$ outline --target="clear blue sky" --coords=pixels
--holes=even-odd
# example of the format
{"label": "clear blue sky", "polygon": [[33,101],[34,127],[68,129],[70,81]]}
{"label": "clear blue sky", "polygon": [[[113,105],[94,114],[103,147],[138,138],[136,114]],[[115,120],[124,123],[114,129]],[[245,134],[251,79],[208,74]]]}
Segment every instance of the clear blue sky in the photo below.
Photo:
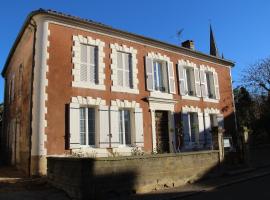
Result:
{"label": "clear blue sky", "polygon": [[[211,21],[214,31],[217,44],[220,52],[223,52],[225,57],[236,62],[236,66],[233,70],[233,77],[235,85],[239,83],[241,72],[247,65],[253,63],[259,59],[270,55],[270,28],[269,24],[270,16],[270,1],[266,0],[206,0],[202,1],[198,0],[116,0],[83,0],[19,0],[10,0],[5,3],[1,2],[0,22],[1,26],[0,37],[0,63],[1,71],[10,49],[28,13],[39,8],[52,9],[73,15],[94,20],[120,29],[150,37],[170,43],[177,44],[179,43],[175,36],[179,29],[184,28],[181,40],[192,39],[195,43],[195,48],[200,51],[207,53],[209,52],[209,19]],[[4,85],[2,77],[0,80],[0,101],[3,101]]]}

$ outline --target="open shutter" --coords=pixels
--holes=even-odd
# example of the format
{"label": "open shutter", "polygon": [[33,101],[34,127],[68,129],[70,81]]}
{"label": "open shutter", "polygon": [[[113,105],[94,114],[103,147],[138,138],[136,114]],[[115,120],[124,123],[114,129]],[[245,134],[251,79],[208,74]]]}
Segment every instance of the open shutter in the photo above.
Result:
{"label": "open shutter", "polygon": [[224,128],[224,118],[222,114],[218,114],[217,117],[218,126]]}
{"label": "open shutter", "polygon": [[178,70],[179,86],[179,90],[181,91],[179,91],[182,96],[185,96],[187,92],[187,88],[185,78],[185,73],[184,66],[180,64],[178,64]]}
{"label": "open shutter", "polygon": [[153,91],[154,87],[153,89],[153,60],[150,58],[146,56],[145,58],[146,68],[146,78],[147,90],[149,91]]}
{"label": "open shutter", "polygon": [[188,113],[182,113],[182,120],[183,130],[184,134],[183,132],[184,138],[184,146],[186,146],[184,147],[189,146],[190,142],[190,136],[189,121],[189,117]]}
{"label": "open shutter", "polygon": [[70,103],[69,108],[69,130],[70,128],[69,135],[69,145],[70,149],[80,148],[80,126],[79,122],[80,120],[79,109],[80,107],[78,103]]}
{"label": "open shutter", "polygon": [[215,91],[216,99],[220,99],[219,86],[218,80],[218,76],[216,72],[214,72],[213,75],[214,81]]}
{"label": "open shutter", "polygon": [[174,94],[176,93],[175,88],[175,84],[174,71],[174,67],[173,62],[168,62],[168,66],[167,64],[168,69],[168,73],[169,87],[169,92]]}
{"label": "open shutter", "polygon": [[204,128],[204,124],[203,113],[198,113],[198,117],[199,131],[199,141],[200,145],[204,145],[205,143],[205,137]]}
{"label": "open shutter", "polygon": [[201,96],[205,98],[208,97],[207,84],[205,70],[201,69],[200,70],[200,74],[201,88]]}
{"label": "open shutter", "polygon": [[209,147],[213,146],[212,145],[212,139],[211,126],[210,115],[207,113],[204,114],[204,119],[206,134],[207,134],[206,137],[206,145]]}
{"label": "open shutter", "polygon": [[118,147],[119,145],[119,111],[118,107],[115,106],[111,106],[110,109],[110,117],[111,139],[111,147]]}
{"label": "open shutter", "polygon": [[201,97],[201,93],[200,78],[200,74],[198,73],[200,73],[199,69],[195,67],[194,70],[195,83],[195,87],[196,95],[197,97]]}
{"label": "open shutter", "polygon": [[99,145],[100,148],[105,148],[109,147],[109,117],[108,106],[104,106],[100,105],[98,110],[99,112]]}
{"label": "open shutter", "polygon": [[134,116],[135,120],[135,145],[139,147],[143,147],[144,146],[144,142],[143,125],[143,113],[141,108],[135,108]]}

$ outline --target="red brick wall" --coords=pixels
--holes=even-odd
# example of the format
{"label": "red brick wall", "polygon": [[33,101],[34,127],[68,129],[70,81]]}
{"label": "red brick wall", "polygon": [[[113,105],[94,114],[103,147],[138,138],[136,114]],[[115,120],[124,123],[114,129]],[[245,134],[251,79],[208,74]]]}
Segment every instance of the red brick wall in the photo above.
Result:
{"label": "red brick wall", "polygon": [[[48,66],[49,64],[49,72],[47,76],[49,84],[47,88],[48,98],[46,104],[48,111],[46,115],[47,123],[47,127],[45,131],[47,135],[47,141],[46,146],[49,154],[62,154],[65,150],[65,105],[70,103],[72,96],[90,96],[94,98],[99,97],[106,100],[106,104],[110,105],[111,100],[120,99],[125,99],[131,101],[136,100],[143,109],[144,125],[144,131],[145,149],[149,151],[152,149],[151,115],[149,111],[148,102],[142,100],[150,94],[145,88],[145,67],[144,60],[147,53],[152,51],[167,55],[175,65],[174,70],[175,78],[177,73],[176,68],[176,64],[179,59],[187,59],[198,65],[204,64],[215,68],[219,78],[220,94],[221,98],[219,104],[199,101],[182,100],[179,94],[178,82],[176,79],[176,89],[177,93],[173,98],[179,102],[175,105],[175,111],[180,112],[182,106],[188,105],[193,106],[197,106],[203,109],[207,107],[217,108],[223,111],[225,119],[225,126],[233,130],[231,127],[234,127],[234,121],[232,117],[233,111],[232,91],[231,88],[230,69],[221,65],[202,61],[197,59],[162,50],[144,45],[96,33],[92,33],[76,29],[54,24],[49,24],[50,34],[49,38],[50,44],[48,51],[49,55]],[[73,43],[72,36],[77,35],[90,36],[94,39],[99,39],[106,43],[104,48],[105,56],[104,60],[105,64],[105,82],[106,90],[103,91],[73,87],[71,85],[73,79],[72,74],[72,49]],[[125,44],[127,47],[131,46],[138,50],[137,56],[138,62],[138,75],[139,83],[138,88],[140,92],[139,95],[115,92],[111,92],[110,88],[112,84],[111,78],[111,60],[110,56],[111,52],[110,45],[112,43]]]}

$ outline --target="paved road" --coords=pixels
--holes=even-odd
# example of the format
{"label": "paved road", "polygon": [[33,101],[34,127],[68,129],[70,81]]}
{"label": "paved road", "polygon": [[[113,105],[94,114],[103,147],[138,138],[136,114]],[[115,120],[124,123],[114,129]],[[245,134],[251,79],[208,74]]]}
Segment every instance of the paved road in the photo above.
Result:
{"label": "paved road", "polygon": [[270,200],[270,175],[269,175],[262,177],[235,184],[221,188],[211,191],[203,192],[190,197],[180,198],[178,199],[193,200],[235,200],[233,199],[240,200],[242,199],[247,200]]}

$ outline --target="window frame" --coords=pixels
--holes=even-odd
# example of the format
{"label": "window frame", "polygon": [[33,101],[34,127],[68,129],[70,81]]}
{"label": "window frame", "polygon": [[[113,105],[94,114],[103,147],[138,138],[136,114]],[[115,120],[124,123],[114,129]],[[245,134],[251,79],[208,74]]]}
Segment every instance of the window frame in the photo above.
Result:
{"label": "window frame", "polygon": [[[121,51],[117,51],[117,86],[120,87],[129,89],[133,89],[133,78],[132,61],[132,54],[128,52]],[[118,72],[121,71],[122,71],[123,83],[123,85],[120,85],[119,82]],[[123,69],[119,68],[118,58],[118,54],[121,54],[122,64],[122,68]],[[129,86],[126,86],[126,72],[128,72],[129,76]],[[128,65],[130,65],[126,68],[125,56],[123,55],[127,55],[128,57]],[[127,69],[128,67],[128,71]]]}
{"label": "window frame", "polygon": [[[132,119],[131,114],[132,114],[130,109],[127,109],[119,108],[118,112],[119,114],[118,122],[119,124],[119,145],[120,147],[127,146],[132,146]],[[128,126],[129,133],[126,133],[126,127],[125,120],[126,122],[125,116],[125,112],[128,112],[129,114],[129,128]],[[127,143],[127,140],[126,135],[129,134],[130,142],[131,143]],[[121,141],[122,139],[122,143]]]}
{"label": "window frame", "polygon": [[[165,93],[168,93],[169,95],[169,82],[168,80],[169,78],[167,66],[168,65],[167,61],[162,60],[158,59],[153,59],[152,63],[153,67],[153,91]],[[164,90],[160,90],[160,88],[164,88]],[[157,67],[158,65],[156,64],[159,64],[159,67]],[[159,84],[163,83],[162,84],[162,85]],[[157,86],[156,84],[157,82]],[[158,90],[157,88],[158,86]],[[161,79],[163,80],[160,80]]]}
{"label": "window frame", "polygon": [[[214,73],[211,71],[206,70],[205,72],[206,80],[207,90],[208,98],[212,100],[213,98],[215,101],[216,97],[215,85],[214,80]],[[211,95],[210,97],[210,93],[211,91]]]}

